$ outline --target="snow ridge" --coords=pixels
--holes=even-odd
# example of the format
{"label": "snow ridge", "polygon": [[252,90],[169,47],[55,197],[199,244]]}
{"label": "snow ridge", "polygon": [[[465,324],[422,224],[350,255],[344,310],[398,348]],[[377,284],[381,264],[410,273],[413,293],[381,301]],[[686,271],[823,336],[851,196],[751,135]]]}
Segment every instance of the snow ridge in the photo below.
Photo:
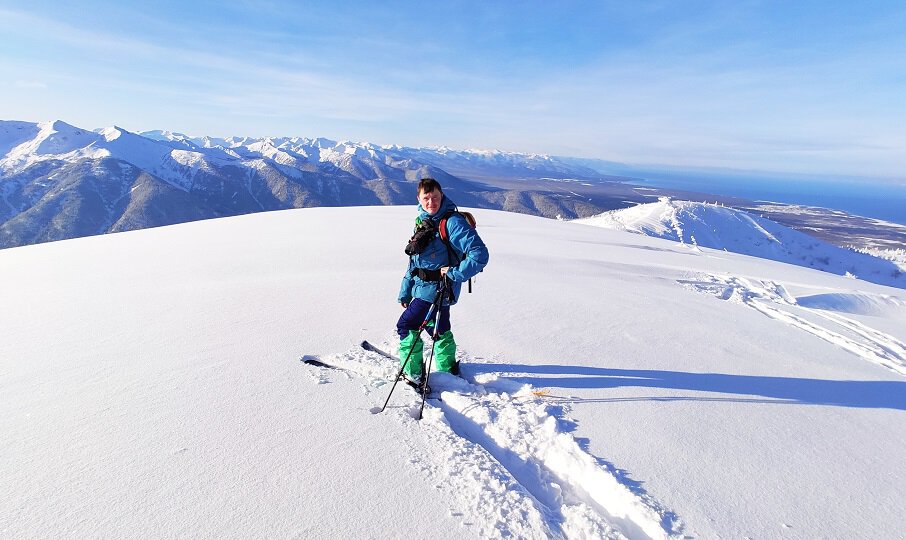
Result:
{"label": "snow ridge", "polygon": [[[461,506],[485,515],[484,522],[496,524],[491,528],[477,532],[486,537],[551,538],[674,538],[678,527],[654,501],[643,499],[597,462],[595,458],[584,451],[572,436],[560,430],[558,420],[550,411],[542,391],[503,379],[492,373],[480,373],[465,380],[445,373],[433,373],[430,380],[434,395],[428,401],[422,422],[415,423],[420,398],[407,388],[395,394],[388,409],[392,416],[420,428],[425,438],[413,448],[422,468],[436,479],[439,488],[451,490]],[[398,368],[397,361],[356,347],[325,359],[346,371],[342,377],[347,380],[358,378],[365,384],[366,391],[385,395]],[[310,368],[318,384],[329,383],[335,371]],[[459,360],[471,368],[477,360],[458,350]],[[429,442],[434,448],[428,455],[417,445]],[[387,340],[380,347],[389,351],[394,345]],[[400,394],[405,395],[406,405],[399,408]]]}
{"label": "snow ridge", "polygon": [[613,211],[573,221],[577,223],[671,240],[696,248],[710,248],[788,263],[895,287],[906,288],[906,273],[897,262],[835,246],[808,235],[743,211],[711,204],[674,200],[663,196],[658,202],[639,205],[626,209]]}

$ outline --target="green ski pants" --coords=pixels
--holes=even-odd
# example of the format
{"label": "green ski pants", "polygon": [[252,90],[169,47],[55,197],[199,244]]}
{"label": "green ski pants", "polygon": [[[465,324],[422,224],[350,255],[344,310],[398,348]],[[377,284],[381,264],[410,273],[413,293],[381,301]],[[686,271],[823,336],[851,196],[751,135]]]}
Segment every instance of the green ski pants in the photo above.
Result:
{"label": "green ski pants", "polygon": [[[406,374],[414,378],[419,378],[424,371],[424,356],[423,352],[424,344],[417,331],[411,330],[400,342],[399,357],[403,362],[408,355],[409,359],[404,370]],[[437,371],[449,372],[455,363],[456,345],[452,331],[447,331],[439,337],[433,344],[434,362]]]}

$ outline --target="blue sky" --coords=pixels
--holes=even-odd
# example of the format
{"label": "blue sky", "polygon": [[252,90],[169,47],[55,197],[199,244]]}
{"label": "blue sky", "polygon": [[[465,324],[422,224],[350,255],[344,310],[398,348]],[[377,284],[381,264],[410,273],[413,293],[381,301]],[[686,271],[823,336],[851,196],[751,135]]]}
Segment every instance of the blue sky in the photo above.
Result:
{"label": "blue sky", "polygon": [[195,135],[304,136],[415,146],[442,145],[598,158],[636,164],[660,164],[906,179],[906,2],[617,1],[333,2],[105,2],[86,0],[77,3],[0,0],[0,119],[36,121],[59,119],[87,129],[115,124],[132,131],[163,129]]}

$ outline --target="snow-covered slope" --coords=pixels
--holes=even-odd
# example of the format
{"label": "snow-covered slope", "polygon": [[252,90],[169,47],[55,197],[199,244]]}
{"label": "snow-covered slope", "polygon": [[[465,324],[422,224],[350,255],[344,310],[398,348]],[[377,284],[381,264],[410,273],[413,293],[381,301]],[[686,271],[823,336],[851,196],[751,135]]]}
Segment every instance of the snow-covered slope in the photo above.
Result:
{"label": "snow-covered slope", "polygon": [[[384,414],[371,414],[386,399],[394,364],[355,346],[365,338],[392,349],[398,283],[407,261],[402,253],[414,211],[410,206],[288,210],[2,250],[0,370],[0,532],[8,538],[112,537],[501,538],[697,537],[704,538],[897,538],[906,504],[906,295],[898,289],[734,253],[691,249],[674,241],[502,212],[476,209],[480,230],[491,251],[491,264],[452,312],[466,382],[435,376],[439,400],[429,400],[423,421],[413,420],[416,397],[398,388]],[[352,372],[328,371],[299,362],[311,355],[348,366]]]}
{"label": "snow-covered slope", "polygon": [[906,288],[906,267],[895,262],[829,244],[808,235],[746,212],[717,205],[662,198],[658,201],[575,221],[579,223],[677,241],[687,245],[718,249],[817,269],[841,275],[846,275],[885,285]]}

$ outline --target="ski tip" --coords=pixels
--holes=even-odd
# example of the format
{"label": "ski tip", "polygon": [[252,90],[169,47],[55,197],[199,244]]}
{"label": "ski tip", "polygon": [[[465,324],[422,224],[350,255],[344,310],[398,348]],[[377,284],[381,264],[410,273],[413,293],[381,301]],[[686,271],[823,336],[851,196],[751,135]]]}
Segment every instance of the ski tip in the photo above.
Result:
{"label": "ski tip", "polygon": [[366,340],[361,342],[360,347],[364,350],[376,353],[386,358],[393,359],[393,356],[389,353]]}
{"label": "ski tip", "polygon": [[315,355],[307,355],[302,356],[300,360],[304,363],[320,367],[331,367],[321,361],[319,356]]}

